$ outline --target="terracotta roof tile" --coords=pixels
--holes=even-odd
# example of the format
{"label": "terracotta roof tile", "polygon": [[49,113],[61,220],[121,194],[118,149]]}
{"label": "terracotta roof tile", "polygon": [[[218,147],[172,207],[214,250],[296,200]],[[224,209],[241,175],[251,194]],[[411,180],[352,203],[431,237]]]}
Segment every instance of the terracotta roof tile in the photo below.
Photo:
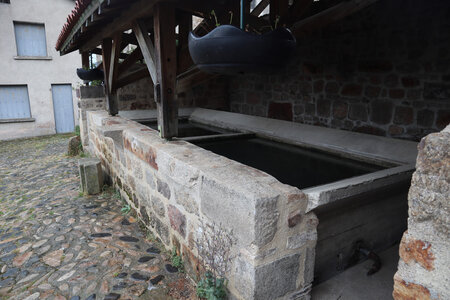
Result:
{"label": "terracotta roof tile", "polygon": [[62,29],[57,41],[56,46],[55,45],[56,50],[61,50],[62,45],[66,39],[67,39],[73,28],[78,21],[88,5],[93,1],[91,0],[77,0],[74,8],[67,18],[67,20]]}

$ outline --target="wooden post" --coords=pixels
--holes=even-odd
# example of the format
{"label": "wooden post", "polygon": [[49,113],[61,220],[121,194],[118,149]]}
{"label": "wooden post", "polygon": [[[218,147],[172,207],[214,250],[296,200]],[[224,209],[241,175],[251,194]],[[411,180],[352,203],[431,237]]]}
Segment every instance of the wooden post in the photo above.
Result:
{"label": "wooden post", "polygon": [[[89,52],[81,52],[82,62],[82,68],[84,69],[88,69],[90,68],[89,59]],[[89,84],[89,83],[87,80],[85,84],[87,87]]]}
{"label": "wooden post", "polygon": [[110,71],[111,61],[112,43],[112,39],[108,38],[103,40],[102,45],[102,55],[104,75],[105,94],[107,103],[107,107],[109,114],[113,116],[118,113],[118,103],[117,94],[111,94],[109,84]]}
{"label": "wooden post", "polygon": [[171,3],[165,2],[155,4],[154,11],[154,36],[156,60],[157,80],[158,84],[155,84],[155,98],[159,95],[160,99],[157,103],[158,113],[158,125],[160,132],[162,138],[170,139],[177,136],[178,132],[178,108],[175,91],[176,87],[176,71],[177,67],[176,48],[175,21],[175,10]]}
{"label": "wooden post", "polygon": [[108,80],[109,92],[112,94],[116,94],[116,87],[115,87],[119,71],[119,58],[121,51],[122,47],[121,46],[122,37],[122,33],[120,33],[115,35],[113,41],[113,45],[111,53],[110,64]]}
{"label": "wooden post", "polygon": [[193,65],[193,63],[188,51],[188,36],[192,28],[192,15],[189,13],[184,13],[179,15],[178,19],[179,23],[178,38],[178,42],[177,65],[177,74],[183,73],[183,72]]}
{"label": "wooden post", "polygon": [[89,59],[89,52],[83,52],[81,53],[82,59],[82,68],[84,69],[88,69],[90,68]]}
{"label": "wooden post", "polygon": [[272,27],[275,28],[275,26],[276,18],[279,17],[280,19],[277,25],[277,27],[278,27],[282,26],[288,13],[289,4],[289,0],[271,0],[270,3],[270,19]]}

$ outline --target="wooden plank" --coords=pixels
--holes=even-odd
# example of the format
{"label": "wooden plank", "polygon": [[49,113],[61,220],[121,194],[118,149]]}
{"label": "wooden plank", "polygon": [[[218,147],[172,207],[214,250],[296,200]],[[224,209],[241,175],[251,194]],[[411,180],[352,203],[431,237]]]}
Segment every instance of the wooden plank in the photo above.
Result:
{"label": "wooden plank", "polygon": [[178,25],[179,27],[177,57],[177,75],[187,70],[193,63],[188,50],[188,38],[189,34],[192,30],[192,15],[189,13],[183,13],[178,16]]}
{"label": "wooden plank", "polygon": [[119,65],[119,74],[123,73],[126,71],[139,60],[143,58],[140,48],[138,47]]}
{"label": "wooden plank", "polygon": [[270,15],[271,25],[275,27],[276,18],[279,17],[280,19],[279,23],[277,25],[279,27],[286,18],[288,13],[289,4],[289,0],[271,0],[270,3]]}
{"label": "wooden plank", "polygon": [[312,4],[314,0],[296,0],[290,8],[289,11],[289,16],[288,23],[292,23],[300,19],[308,10]]}
{"label": "wooden plank", "polygon": [[149,15],[151,14],[152,7],[161,0],[139,0],[132,5],[121,14],[115,18],[96,34],[91,37],[87,40],[80,46],[80,50],[84,51],[88,51],[97,46],[100,42],[102,40],[107,37],[111,37],[117,32],[123,32],[126,30],[130,29],[130,25],[132,21]]}
{"label": "wooden plank", "polygon": [[116,86],[118,88],[125,86],[139,80],[150,76],[147,68],[143,66],[143,68],[137,70],[120,77],[117,81]]}
{"label": "wooden plank", "polygon": [[[90,51],[90,52],[94,53],[92,54],[102,55],[102,49],[100,48],[95,48]],[[118,58],[125,59],[130,55],[128,55],[125,53],[120,53]]]}
{"label": "wooden plank", "polygon": [[89,69],[90,68],[89,57],[90,56],[88,52],[83,52],[81,53],[82,61],[82,68],[87,69]]}
{"label": "wooden plank", "polygon": [[122,47],[121,49],[122,44],[121,42],[122,34],[121,33],[117,34],[116,34],[113,40],[113,46],[111,54],[110,62],[109,77],[108,83],[109,91],[110,93],[114,93],[116,92],[116,88],[115,86],[118,75],[119,67],[118,68],[119,60],[119,56],[121,52]]}
{"label": "wooden plank", "polygon": [[109,79],[111,59],[112,43],[112,39],[107,38],[102,41],[102,55],[104,75],[105,93],[107,105],[108,110],[110,115],[115,116],[118,112],[118,103],[116,95],[112,95],[109,91],[109,82],[108,84]]}
{"label": "wooden plank", "polygon": [[156,86],[157,79],[157,75],[155,59],[156,58],[154,46],[142,21],[134,21],[132,27],[133,25],[133,31],[135,34],[142,54],[153,82]]}
{"label": "wooden plank", "polygon": [[312,31],[322,28],[331,23],[337,21],[362,9],[378,1],[379,0],[349,0],[338,4],[319,13],[295,23],[290,28],[295,37],[299,37],[303,35],[307,34]]}
{"label": "wooden plank", "polygon": [[270,2],[270,0],[262,0],[251,12],[250,14],[257,17],[264,11],[269,4]]}
{"label": "wooden plank", "polygon": [[176,73],[177,67],[175,25],[175,10],[171,3],[163,2],[154,6],[154,31],[155,49],[157,65],[157,69],[158,85],[155,85],[155,93],[156,99],[160,94],[160,101],[157,101],[158,117],[158,125],[160,132],[162,138],[170,139],[177,136],[178,132],[178,108],[175,91],[176,87]]}

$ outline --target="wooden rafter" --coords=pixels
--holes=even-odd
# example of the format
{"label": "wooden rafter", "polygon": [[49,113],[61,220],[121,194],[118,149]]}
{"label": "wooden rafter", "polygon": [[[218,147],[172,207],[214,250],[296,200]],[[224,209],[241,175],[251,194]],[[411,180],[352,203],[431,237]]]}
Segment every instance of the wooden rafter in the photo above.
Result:
{"label": "wooden rafter", "polygon": [[133,25],[133,31],[135,34],[142,54],[152,80],[155,85],[157,81],[157,74],[155,58],[155,50],[152,42],[148,34],[148,32],[142,21],[134,21],[132,27]]}
{"label": "wooden rafter", "polygon": [[119,73],[121,74],[125,72],[139,60],[143,58],[142,53],[139,47],[138,47],[119,65]]}
{"label": "wooden rafter", "polygon": [[334,6],[302,20],[297,22],[291,26],[291,31],[297,38],[312,31],[317,29],[322,28],[329,24],[339,20],[360,10],[378,1],[379,0],[348,0],[340,3]]}
{"label": "wooden rafter", "polygon": [[149,77],[149,73],[147,68],[144,66],[136,70],[123,75],[117,81],[117,88],[119,88],[127,85],[144,78]]}
{"label": "wooden rafter", "polygon": [[152,8],[159,0],[140,0],[129,6],[126,10],[124,10],[107,25],[82,43],[84,44],[80,46],[80,50],[84,51],[88,51],[96,47],[99,41],[107,37],[110,37],[114,34],[118,32],[123,32],[130,29],[130,20],[135,20],[147,16],[151,15]]}
{"label": "wooden rafter", "polygon": [[110,71],[111,60],[112,44],[112,39],[107,38],[102,41],[102,55],[104,75],[105,93],[107,105],[107,108],[110,114],[114,116],[118,113],[118,106],[117,95],[110,93],[109,83]]}
{"label": "wooden rafter", "polygon": [[116,86],[115,86],[119,71],[119,66],[118,68],[119,60],[119,59],[122,43],[121,44],[122,35],[121,33],[114,35],[113,41],[113,45],[111,53],[110,64],[108,80],[109,93],[115,93],[116,89]]}
{"label": "wooden rafter", "polygon": [[270,2],[270,0],[262,0],[251,12],[250,14],[257,17],[264,11],[269,4]]}
{"label": "wooden rafter", "polygon": [[313,0],[295,0],[289,10],[288,17],[288,21],[289,25],[293,22],[294,22],[300,19],[308,10],[311,6],[313,2]]}

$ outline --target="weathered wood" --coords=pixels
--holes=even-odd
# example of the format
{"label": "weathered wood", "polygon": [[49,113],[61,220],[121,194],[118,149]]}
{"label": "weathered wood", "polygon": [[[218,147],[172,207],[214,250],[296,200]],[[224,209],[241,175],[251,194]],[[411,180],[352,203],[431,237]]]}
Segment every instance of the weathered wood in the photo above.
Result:
{"label": "weathered wood", "polygon": [[134,21],[132,27],[133,25],[133,32],[135,33],[141,52],[143,56],[148,69],[150,75],[154,84],[156,84],[157,80],[156,60],[155,49],[146,29],[142,21]]}
{"label": "weathered wood", "polygon": [[251,12],[250,14],[258,17],[266,8],[269,5],[270,1],[271,0],[262,0]]}
{"label": "weathered wood", "polygon": [[292,23],[300,19],[308,10],[312,4],[314,0],[295,0],[293,4],[289,9],[289,12],[288,23]]}
{"label": "weathered wood", "polygon": [[184,14],[179,15],[178,19],[179,31],[178,38],[177,61],[177,75],[183,72],[193,65],[193,63],[188,50],[188,36],[192,28],[192,15],[186,13],[182,13]]}
{"label": "weathered wood", "polygon": [[112,39],[108,38],[103,40],[102,45],[102,53],[103,65],[104,75],[105,93],[107,105],[108,110],[110,115],[115,116],[118,112],[118,103],[117,94],[111,94],[109,90],[109,82],[108,84],[109,79],[111,59],[112,43]]}
{"label": "weathered wood", "polygon": [[157,65],[157,81],[159,84],[155,86],[155,96],[157,99],[160,94],[160,101],[157,102],[158,114],[158,125],[161,137],[169,139],[178,135],[178,108],[175,91],[176,87],[176,73],[177,67],[175,27],[175,10],[171,3],[163,2],[154,6],[154,31],[155,49]]}
{"label": "weathered wood", "polygon": [[[91,53],[99,55],[102,55],[102,49],[98,48],[95,48],[91,50]],[[130,55],[128,55],[124,53],[120,53],[118,58],[125,59]]]}
{"label": "weathered wood", "polygon": [[143,58],[140,48],[138,47],[119,65],[119,74],[121,74],[125,72],[126,71],[139,60]]}
{"label": "weathered wood", "polygon": [[90,50],[98,45],[100,41],[107,37],[111,37],[117,32],[123,32],[126,30],[130,29],[130,23],[134,20],[147,16],[151,15],[151,11],[153,6],[160,0],[141,0],[128,7],[129,8],[125,10],[120,15],[113,19],[111,23],[106,26],[97,33],[84,42],[79,48],[83,51]]}
{"label": "weathered wood", "polygon": [[339,20],[360,10],[378,1],[379,0],[350,0],[338,4],[319,13],[295,23],[295,24],[291,26],[291,30],[295,37],[299,37],[310,32],[324,27],[329,24]]}
{"label": "weathered wood", "polygon": [[144,78],[149,77],[149,73],[147,68],[146,67],[142,67],[142,68],[124,75],[119,78],[118,79],[116,85],[117,88],[120,88]]}
{"label": "weathered wood", "polygon": [[287,0],[271,0],[270,3],[270,19],[272,24],[270,25],[274,26],[276,21],[277,16],[278,17],[280,18],[279,22],[280,23],[276,25],[281,25],[287,17],[289,5],[289,1]]}
{"label": "weathered wood", "polygon": [[119,56],[122,48],[121,47],[122,43],[121,42],[122,34],[120,33],[115,35],[113,40],[113,44],[110,61],[109,78],[108,82],[109,92],[111,93],[115,93],[116,91],[116,86],[115,86],[118,75],[119,67],[118,69],[119,60]]}
{"label": "weathered wood", "polygon": [[83,52],[81,53],[82,59],[82,68],[87,69],[91,68],[90,67],[89,58],[89,52]]}

